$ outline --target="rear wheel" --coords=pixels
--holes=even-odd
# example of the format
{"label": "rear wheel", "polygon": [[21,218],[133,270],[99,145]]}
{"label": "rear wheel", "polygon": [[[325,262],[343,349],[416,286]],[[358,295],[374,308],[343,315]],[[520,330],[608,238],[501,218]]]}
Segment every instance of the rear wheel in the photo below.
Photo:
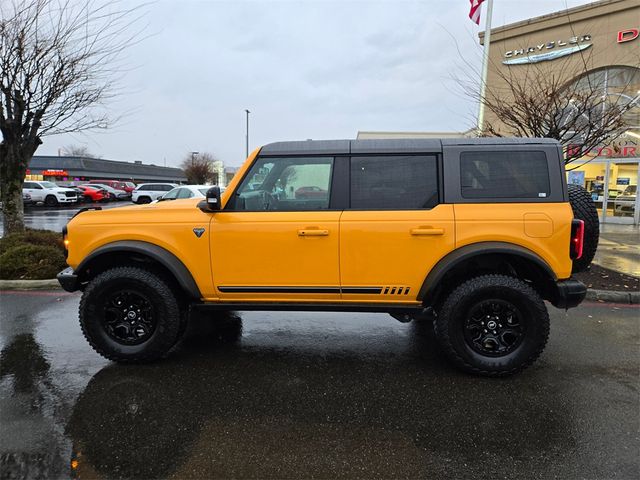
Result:
{"label": "rear wheel", "polygon": [[147,196],[140,196],[142,197],[138,197],[137,203],[142,204],[146,204],[151,202],[151,198]]}
{"label": "rear wheel", "polygon": [[143,269],[132,267],[118,267],[101,273],[90,282],[83,294],[80,305],[80,323],[85,336],[93,348],[101,355],[111,360],[126,363],[151,361],[165,356],[177,341],[183,330],[183,322],[179,303],[168,284],[156,274]]}
{"label": "rear wheel", "polygon": [[596,207],[589,193],[582,186],[569,184],[568,187],[569,200],[574,214],[574,218],[584,221],[584,233],[583,252],[581,258],[573,261],[573,267],[572,271],[575,273],[585,271],[591,263],[595,255],[597,249],[599,238],[599,220]]}
{"label": "rear wheel", "polygon": [[537,359],[545,347],[549,332],[549,319],[545,304],[537,292],[524,282],[512,277],[501,275],[487,275],[474,278],[458,286],[445,300],[434,321],[434,326],[437,338],[445,353],[454,364],[467,372],[494,377],[513,374],[527,367]]}
{"label": "rear wheel", "polygon": [[51,207],[56,206],[58,205],[58,201],[56,197],[53,195],[49,195],[45,198],[44,203],[45,205]]}

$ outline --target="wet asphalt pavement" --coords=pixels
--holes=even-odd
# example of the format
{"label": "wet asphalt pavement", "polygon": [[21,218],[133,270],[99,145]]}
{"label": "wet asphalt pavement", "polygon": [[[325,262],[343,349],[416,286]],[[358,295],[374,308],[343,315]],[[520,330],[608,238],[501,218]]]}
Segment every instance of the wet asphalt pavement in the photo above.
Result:
{"label": "wet asphalt pavement", "polygon": [[552,332],[547,350],[536,364],[513,378],[494,380],[465,375],[450,367],[437,351],[427,323],[400,324],[386,314],[357,314],[250,312],[194,319],[184,342],[168,360],[145,366],[118,366],[98,357],[83,339],[77,321],[78,295],[59,292],[3,292],[0,327],[0,446],[2,478],[336,478],[639,478],[639,379],[640,308],[591,303],[567,312],[551,308]]}

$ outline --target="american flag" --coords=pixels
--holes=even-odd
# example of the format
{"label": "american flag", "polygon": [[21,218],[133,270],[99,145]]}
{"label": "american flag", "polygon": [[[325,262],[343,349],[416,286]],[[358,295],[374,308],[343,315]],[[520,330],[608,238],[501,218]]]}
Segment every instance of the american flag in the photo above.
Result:
{"label": "american flag", "polygon": [[469,17],[473,22],[479,25],[480,21],[480,16],[481,4],[482,4],[484,0],[470,0],[471,8],[470,7]]}

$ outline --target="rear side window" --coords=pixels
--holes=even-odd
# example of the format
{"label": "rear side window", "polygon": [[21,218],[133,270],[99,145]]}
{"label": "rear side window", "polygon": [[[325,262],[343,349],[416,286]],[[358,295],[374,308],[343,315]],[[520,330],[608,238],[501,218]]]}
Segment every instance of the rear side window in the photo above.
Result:
{"label": "rear side window", "polygon": [[438,203],[437,164],[435,156],[415,155],[387,155],[389,156],[351,157],[350,175],[351,193],[351,208],[363,210],[399,210],[432,208]]}
{"label": "rear side window", "polygon": [[461,190],[461,197],[471,199],[504,198],[547,198],[550,194],[550,186],[548,166],[546,155],[542,152],[534,151],[500,152],[482,151],[480,152],[464,152],[460,154]]}

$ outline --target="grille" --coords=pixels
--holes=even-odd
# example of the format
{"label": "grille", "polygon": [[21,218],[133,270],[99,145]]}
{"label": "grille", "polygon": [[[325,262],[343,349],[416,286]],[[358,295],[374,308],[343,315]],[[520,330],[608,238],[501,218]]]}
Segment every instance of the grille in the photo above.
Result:
{"label": "grille", "polygon": [[75,192],[71,192],[67,191],[65,192],[64,192],[66,197],[75,197],[77,196]]}

